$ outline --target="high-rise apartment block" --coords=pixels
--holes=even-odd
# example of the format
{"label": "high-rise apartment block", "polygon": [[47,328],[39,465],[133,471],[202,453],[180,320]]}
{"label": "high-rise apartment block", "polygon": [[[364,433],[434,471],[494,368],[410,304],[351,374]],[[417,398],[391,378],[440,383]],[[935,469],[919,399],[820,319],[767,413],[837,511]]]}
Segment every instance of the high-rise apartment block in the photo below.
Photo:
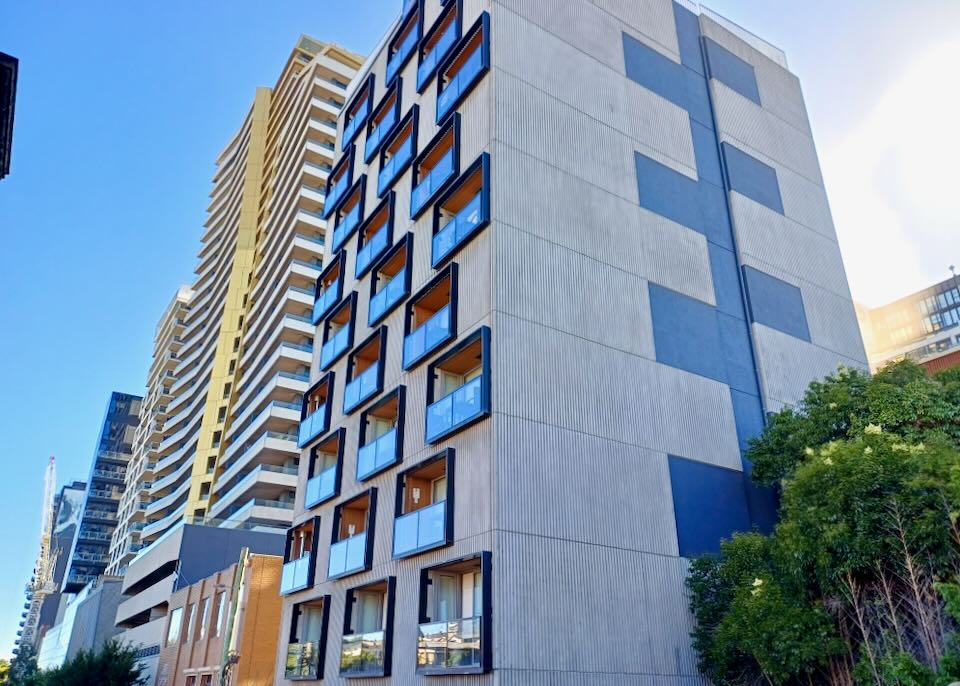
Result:
{"label": "high-rise apartment block", "polygon": [[64,576],[61,589],[63,593],[76,593],[104,573],[109,558],[108,553],[113,532],[118,520],[118,509],[125,480],[127,467],[132,455],[133,440],[140,411],[142,397],[113,391],[109,401],[91,466],[77,534],[74,538],[68,555],[67,570]]}
{"label": "high-rise apartment block", "polygon": [[300,424],[301,461],[294,524],[288,532],[281,591],[286,596],[276,683],[319,678],[336,685],[361,676],[389,677],[389,683],[414,684],[424,675],[478,674],[469,683],[533,686],[576,684],[699,684],[684,585],[687,557],[715,549],[723,535],[773,523],[773,497],[748,485],[745,449],[770,412],[800,399],[809,381],[845,365],[865,367],[865,358],[799,83],[778,49],[695,4],[665,0],[406,0],[399,18],[352,83],[338,128],[337,158],[327,180],[325,215],[331,223],[315,306],[315,354]]}
{"label": "high-rise apartment block", "polygon": [[871,367],[876,370],[891,362],[908,358],[935,372],[960,365],[960,277],[954,276],[927,288],[877,308],[856,307]]}

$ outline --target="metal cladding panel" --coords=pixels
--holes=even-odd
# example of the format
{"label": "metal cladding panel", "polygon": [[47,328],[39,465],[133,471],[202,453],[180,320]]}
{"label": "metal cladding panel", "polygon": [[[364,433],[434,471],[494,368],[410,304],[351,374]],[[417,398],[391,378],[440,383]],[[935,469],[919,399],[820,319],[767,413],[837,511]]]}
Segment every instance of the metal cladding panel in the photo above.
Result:
{"label": "metal cladding panel", "polygon": [[[550,538],[677,556],[677,547],[666,455],[616,441],[505,415],[498,417],[495,458],[498,473],[510,476],[499,483],[496,521],[500,529]],[[598,506],[597,494],[602,494],[603,506]]]}
{"label": "metal cladding panel", "polygon": [[674,20],[672,0],[593,0],[593,4],[621,21],[635,32],[639,31],[645,37],[657,45],[660,50],[668,52],[675,60],[679,60],[679,51],[678,38]]}
{"label": "metal cladding panel", "polygon": [[637,206],[636,199],[625,199],[547,163],[498,142],[494,146],[492,203],[494,216],[501,222],[627,273],[640,276],[706,302],[714,304],[714,292],[705,236]]}
{"label": "metal cladding panel", "polygon": [[695,176],[695,162],[688,117],[685,111],[632,81],[625,82],[622,74],[529,21],[510,11],[501,11],[497,31],[503,47],[496,52],[494,66],[513,75],[529,86],[548,94],[596,120],[591,126],[601,124],[611,128],[634,140],[634,149],[645,150],[652,149],[652,154],[670,159],[674,166],[681,165],[687,175]]}
{"label": "metal cladding panel", "polygon": [[[493,369],[493,411],[666,453],[740,470],[740,458],[729,388],[723,384],[502,313],[498,315],[494,332],[496,364]],[[599,311],[598,321],[611,321]]]}
{"label": "metal cladding panel", "polygon": [[[697,673],[689,644],[690,621],[678,605],[684,601],[683,573],[665,573],[664,566],[673,565],[681,572],[682,560],[602,545],[592,545],[500,530],[497,534],[497,563],[493,602],[499,613],[494,650],[494,666],[498,670],[552,671],[556,678],[574,678],[569,672],[589,676],[581,683],[597,683],[594,674],[618,675],[624,684],[636,684],[639,677],[668,674],[694,677]],[[550,641],[530,627],[576,627],[576,630],[550,630]]]}

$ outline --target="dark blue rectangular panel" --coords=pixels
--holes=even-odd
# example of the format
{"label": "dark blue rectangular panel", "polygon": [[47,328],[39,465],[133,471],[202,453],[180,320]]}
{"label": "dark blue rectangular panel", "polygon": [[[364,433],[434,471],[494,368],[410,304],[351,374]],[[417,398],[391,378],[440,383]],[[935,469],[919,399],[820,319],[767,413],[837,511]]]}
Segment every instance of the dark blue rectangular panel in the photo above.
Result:
{"label": "dark blue rectangular panel", "polygon": [[758,396],[731,389],[731,397],[740,449],[744,452],[749,448],[749,440],[762,434],[765,425],[761,401]]}
{"label": "dark blue rectangular panel", "polygon": [[746,314],[744,308],[737,260],[734,252],[708,241],[707,245],[710,260],[712,279],[717,307],[719,311],[742,320],[746,320]]}
{"label": "dark blue rectangular panel", "polygon": [[682,64],[703,76],[703,62],[701,50],[699,20],[698,16],[674,1],[673,10],[678,38],[679,50]]}
{"label": "dark blue rectangular panel", "polygon": [[775,329],[806,341],[811,341],[801,290],[795,286],[749,266],[744,266],[743,270],[747,293],[747,300],[752,321]]}
{"label": "dark blue rectangular panel", "polygon": [[715,131],[691,119],[690,123],[698,177],[703,182],[707,182],[721,188],[723,187],[723,180]]}
{"label": "dark blue rectangular panel", "polygon": [[737,148],[727,143],[723,143],[722,147],[724,160],[726,164],[728,182],[730,188],[783,215],[784,211],[778,181],[777,174],[775,169]]}
{"label": "dark blue rectangular panel", "polygon": [[731,52],[709,38],[705,38],[704,42],[710,76],[716,79],[757,104],[761,104],[760,96],[754,67]]}
{"label": "dark blue rectangular panel", "polygon": [[740,472],[670,455],[668,459],[680,556],[691,557],[718,552],[721,540],[730,538],[735,532],[749,531],[751,524],[744,481],[744,475]]}
{"label": "dark blue rectangular panel", "polygon": [[649,288],[656,358],[658,362],[725,383],[726,379],[726,365],[723,354],[718,327],[716,310],[710,305],[650,282]]}
{"label": "dark blue rectangular panel", "polygon": [[687,111],[692,118],[709,127],[713,127],[708,87],[706,81],[701,74],[674,61],[625,33],[622,36],[627,77],[644,87]]}
{"label": "dark blue rectangular panel", "polygon": [[721,349],[726,365],[726,382],[734,389],[753,394],[759,395],[756,378],[749,328],[745,320],[736,318],[726,314],[717,313],[717,322],[720,338]]}

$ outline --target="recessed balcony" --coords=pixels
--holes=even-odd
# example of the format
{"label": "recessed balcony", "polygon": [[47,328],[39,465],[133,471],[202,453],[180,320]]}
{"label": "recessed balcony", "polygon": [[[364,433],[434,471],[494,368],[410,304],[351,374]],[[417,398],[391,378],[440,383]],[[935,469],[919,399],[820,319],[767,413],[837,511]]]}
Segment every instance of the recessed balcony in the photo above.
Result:
{"label": "recessed balcony", "polygon": [[374,268],[371,280],[371,294],[368,309],[368,326],[373,326],[384,319],[409,294],[412,269],[410,264],[413,248],[413,235],[408,233],[402,240],[398,241],[392,249],[387,252]]}
{"label": "recessed balcony", "polygon": [[378,196],[383,197],[401,175],[410,165],[416,154],[418,128],[419,106],[413,105],[410,111],[398,125],[389,139],[383,144],[380,154],[380,170],[378,176]]}
{"label": "recessed balcony", "polygon": [[432,266],[437,268],[488,225],[490,220],[490,159],[488,153],[484,153],[467,170],[437,201],[434,212],[434,233],[432,243]]}
{"label": "recessed balcony", "polygon": [[333,434],[319,443],[311,449],[309,458],[308,479],[306,486],[304,504],[306,508],[312,508],[336,496],[339,492],[341,471],[346,429],[340,428]]}
{"label": "recessed balcony", "polygon": [[451,2],[442,12],[421,42],[419,50],[419,63],[417,73],[417,89],[421,94],[436,72],[438,66],[448,55],[460,38],[462,19],[460,15],[458,2]]}
{"label": "recessed balcony", "polygon": [[343,677],[389,677],[391,670],[392,635],[396,580],[393,576],[384,580],[348,591],[347,596],[344,634],[341,645],[339,674]]}
{"label": "recessed balcony", "polygon": [[438,124],[443,122],[467,96],[472,89],[489,69],[490,61],[489,41],[490,29],[489,13],[484,12],[480,18],[457,45],[451,54],[439,68],[436,119]]}
{"label": "recessed balcony", "polygon": [[439,441],[467,427],[490,414],[490,331],[486,326],[480,329],[430,366],[428,373],[428,381],[426,429],[426,440],[431,443]]}
{"label": "recessed balcony", "polygon": [[356,477],[359,482],[365,480],[402,460],[403,446],[403,427],[405,412],[405,387],[400,386],[389,395],[362,413],[360,425],[360,446],[358,450]]}
{"label": "recessed balcony", "polygon": [[387,251],[391,244],[393,235],[394,219],[395,194],[391,193],[370,215],[364,222],[359,231],[358,247],[355,264],[355,275],[357,279],[362,278],[374,263]]}
{"label": "recessed balcony", "polygon": [[372,73],[357,91],[350,103],[344,108],[344,126],[342,140],[342,149],[345,151],[365,125],[372,109],[372,101],[374,86],[374,75]]}
{"label": "recessed balcony", "polygon": [[354,330],[354,319],[356,308],[356,293],[354,292],[343,301],[324,322],[323,329],[323,345],[321,349],[320,366],[322,370],[326,370],[352,346]]}
{"label": "recessed balcony", "polygon": [[333,390],[333,373],[331,372],[318,382],[304,395],[298,434],[298,447],[305,447],[312,440],[327,431],[329,427],[331,411],[330,401]]}
{"label": "recessed balcony", "polygon": [[370,569],[372,560],[373,540],[377,493],[377,489],[373,488],[353,499],[337,506],[335,510],[334,524],[328,564],[328,579],[336,579]]}
{"label": "recessed balcony", "polygon": [[345,261],[345,256],[341,254],[338,258],[331,261],[321,274],[316,283],[313,309],[312,314],[312,322],[315,326],[323,319],[342,298],[343,284],[343,276]]}
{"label": "recessed balcony", "polygon": [[454,263],[450,265],[417,294],[411,298],[406,307],[405,335],[403,351],[403,368],[408,371],[444,345],[456,337],[457,284],[458,266]]}
{"label": "recessed balcony", "polygon": [[334,226],[331,236],[330,248],[331,252],[337,252],[347,241],[363,220],[364,214],[366,179],[366,175],[362,175],[344,197],[343,202],[334,214]]}
{"label": "recessed balcony", "polygon": [[343,409],[344,415],[352,412],[383,389],[383,379],[387,332],[386,327],[380,327],[375,333],[357,347],[355,351],[351,353],[347,371],[347,380],[344,390]]}
{"label": "recessed balcony", "polygon": [[384,82],[389,83],[398,76],[407,62],[413,55],[421,38],[422,30],[422,20],[420,8],[416,7],[402,22],[399,29],[388,45],[388,57]]}
{"label": "recessed balcony", "polygon": [[437,135],[413,163],[413,179],[410,206],[410,217],[415,220],[457,174],[459,169],[459,142],[460,120],[459,115],[455,115],[451,120]]}
{"label": "recessed balcony", "polygon": [[402,473],[398,479],[397,508],[394,524],[393,558],[406,557],[450,544],[453,540],[453,521],[452,500],[454,451],[450,449]]}
{"label": "recessed balcony", "polygon": [[302,590],[313,584],[313,554],[317,540],[319,520],[314,519],[288,530],[284,562],[282,569],[280,588],[280,594],[288,594]]}
{"label": "recessed balcony", "polygon": [[371,162],[378,151],[383,141],[387,139],[400,119],[400,105],[401,81],[397,80],[377,106],[372,115],[368,124],[368,130],[364,147],[364,156],[367,163]]}

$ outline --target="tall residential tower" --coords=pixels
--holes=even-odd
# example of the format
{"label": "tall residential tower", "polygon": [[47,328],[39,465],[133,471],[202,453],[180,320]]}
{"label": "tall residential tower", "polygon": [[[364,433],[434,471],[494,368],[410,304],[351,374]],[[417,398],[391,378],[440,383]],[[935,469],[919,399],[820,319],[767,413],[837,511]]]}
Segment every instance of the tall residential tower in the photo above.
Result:
{"label": "tall residential tower", "polygon": [[688,556],[712,550],[733,531],[772,525],[774,501],[745,480],[747,440],[762,430],[766,413],[799,400],[810,380],[865,359],[799,83],[778,49],[696,5],[665,0],[406,0],[397,21],[353,82],[339,125],[337,157],[328,181],[325,214],[332,224],[318,287],[315,355],[300,424],[301,461],[294,525],[288,532],[281,590],[285,595],[277,684],[320,677],[332,685],[360,676],[388,676],[391,684],[420,684],[420,675],[451,675],[437,683],[460,683],[535,686],[587,684],[699,684],[684,585]]}

